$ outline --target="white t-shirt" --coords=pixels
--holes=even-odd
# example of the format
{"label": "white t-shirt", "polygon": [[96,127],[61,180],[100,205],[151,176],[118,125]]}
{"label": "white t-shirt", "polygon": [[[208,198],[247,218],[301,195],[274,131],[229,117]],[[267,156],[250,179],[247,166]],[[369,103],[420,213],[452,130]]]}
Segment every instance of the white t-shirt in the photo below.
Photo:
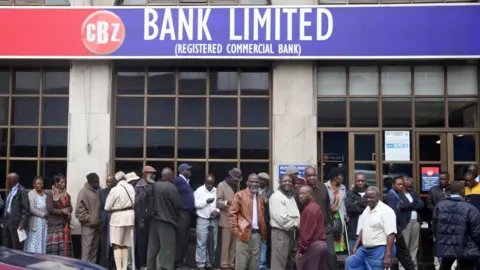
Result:
{"label": "white t-shirt", "polygon": [[380,200],[376,206],[372,211],[369,206],[365,209],[359,222],[361,226],[360,230],[362,231],[362,244],[367,248],[385,245],[387,244],[387,236],[393,233],[395,234],[397,233],[395,212],[387,205]]}
{"label": "white t-shirt", "polygon": [[[414,201],[413,198],[410,193],[406,193],[405,195],[410,203],[412,203]],[[411,214],[411,220],[417,220],[417,213],[416,211],[412,211]]]}

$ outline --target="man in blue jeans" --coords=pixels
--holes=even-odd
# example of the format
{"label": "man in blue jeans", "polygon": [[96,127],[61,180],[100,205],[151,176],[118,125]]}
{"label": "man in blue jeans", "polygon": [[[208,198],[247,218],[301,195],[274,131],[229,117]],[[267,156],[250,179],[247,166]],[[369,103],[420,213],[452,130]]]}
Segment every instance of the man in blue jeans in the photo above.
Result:
{"label": "man in blue jeans", "polygon": [[379,270],[390,269],[392,265],[391,260],[395,252],[395,236],[397,233],[397,227],[395,213],[388,205],[380,201],[380,192],[377,187],[372,187],[367,188],[365,196],[367,203],[367,207],[363,213],[360,226],[361,230],[358,236],[357,241],[352,251],[352,255],[347,258],[345,262],[346,270]]}
{"label": "man in blue jeans", "polygon": [[[258,174],[259,180],[259,193],[262,197],[264,201],[264,206],[265,212],[264,214],[267,227],[267,232],[268,238],[270,235],[270,221],[269,223],[270,218],[268,205],[268,201],[273,192],[269,187],[270,177],[266,172],[262,172]],[[267,262],[268,240],[263,240],[261,244],[261,250],[260,257],[259,270],[263,270],[267,269]]]}

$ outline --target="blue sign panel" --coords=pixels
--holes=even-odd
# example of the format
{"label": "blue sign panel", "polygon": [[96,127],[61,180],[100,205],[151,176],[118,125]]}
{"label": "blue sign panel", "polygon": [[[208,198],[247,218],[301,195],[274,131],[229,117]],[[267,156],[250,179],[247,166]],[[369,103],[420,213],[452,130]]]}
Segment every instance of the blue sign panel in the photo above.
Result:
{"label": "blue sign panel", "polygon": [[433,187],[439,185],[440,168],[438,167],[423,167],[421,168],[422,186],[422,191],[427,192]]}
{"label": "blue sign panel", "polygon": [[[366,58],[463,58],[478,58],[480,54],[480,4],[449,5],[432,5],[384,6],[386,5],[329,7],[319,6],[291,7],[182,7],[154,8],[114,8],[105,10],[116,15],[114,24],[125,30],[124,36],[111,42],[118,42],[119,47],[110,53],[101,52],[101,56],[113,58],[129,57],[160,58],[245,58],[279,59]],[[94,47],[95,40],[91,39],[89,46]]]}
{"label": "blue sign panel", "polygon": [[305,171],[307,167],[312,166],[310,165],[280,165],[278,166],[279,170],[279,174],[280,178],[283,174],[285,174],[287,169],[289,166],[293,166],[296,167],[299,173],[299,176],[304,178],[305,176]]}

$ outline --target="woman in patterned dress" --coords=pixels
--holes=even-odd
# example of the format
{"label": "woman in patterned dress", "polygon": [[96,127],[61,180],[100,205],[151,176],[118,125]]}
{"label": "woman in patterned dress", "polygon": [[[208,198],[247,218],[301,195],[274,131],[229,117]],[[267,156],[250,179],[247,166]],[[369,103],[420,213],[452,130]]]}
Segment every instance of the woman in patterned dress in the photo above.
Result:
{"label": "woman in patterned dress", "polygon": [[29,219],[29,223],[28,230],[27,239],[25,240],[24,251],[29,252],[46,254],[46,243],[48,226],[47,221],[48,213],[46,205],[46,195],[43,189],[44,183],[42,177],[38,176],[34,178],[33,183],[34,189],[29,192],[28,195],[30,206],[30,211],[31,215]]}
{"label": "woman in patterned dress", "polygon": [[53,178],[55,183],[52,188],[52,191],[47,194],[47,208],[49,212],[48,223],[47,254],[58,255],[68,257],[73,257],[73,249],[70,231],[70,221],[72,210],[71,200],[70,196],[66,191],[66,177],[62,175],[58,175]]}

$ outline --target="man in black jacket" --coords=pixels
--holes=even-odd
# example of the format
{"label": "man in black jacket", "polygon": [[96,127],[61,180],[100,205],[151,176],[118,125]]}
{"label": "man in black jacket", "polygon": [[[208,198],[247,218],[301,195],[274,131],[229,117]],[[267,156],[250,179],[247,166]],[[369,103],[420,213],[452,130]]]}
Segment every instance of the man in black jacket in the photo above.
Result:
{"label": "man in black jacket", "polygon": [[456,181],[451,184],[449,188],[451,195],[445,198],[439,202],[433,213],[432,222],[432,227],[435,238],[434,252],[436,257],[442,257],[442,264],[441,269],[450,269],[454,261],[457,260],[457,270],[471,270],[475,269],[475,261],[480,255],[480,213],[478,209],[463,199],[464,191],[464,185],[460,182]]}
{"label": "man in black jacket", "polygon": [[367,205],[367,201],[363,198],[367,187],[366,184],[366,177],[364,173],[357,173],[355,176],[355,184],[354,188],[348,191],[345,200],[345,204],[348,217],[347,229],[349,250],[353,250],[353,248],[357,240],[357,230],[359,217],[361,216]]}
{"label": "man in black jacket", "polygon": [[152,193],[152,220],[150,226],[148,247],[147,256],[147,269],[174,269],[175,264],[176,242],[176,228],[178,224],[178,215],[182,208],[182,204],[180,195],[176,187],[171,182],[165,181],[159,181],[154,184],[151,191]]}
{"label": "man in black jacket", "polygon": [[26,190],[19,182],[19,176],[15,173],[10,173],[7,177],[7,184],[10,188],[4,206],[2,225],[3,241],[3,245],[8,248],[19,250],[23,250],[23,242],[19,241],[17,230],[25,230],[30,215],[28,194]]}
{"label": "man in black jacket", "polygon": [[395,177],[392,187],[385,199],[387,205],[389,205],[394,211],[396,215],[397,221],[396,248],[396,257],[400,262],[403,267],[407,270],[415,270],[416,268],[414,263],[411,257],[410,251],[407,246],[404,238],[402,232],[410,221],[410,205],[408,200],[404,194],[404,189],[403,187],[404,183],[403,178],[406,177],[401,175]]}

